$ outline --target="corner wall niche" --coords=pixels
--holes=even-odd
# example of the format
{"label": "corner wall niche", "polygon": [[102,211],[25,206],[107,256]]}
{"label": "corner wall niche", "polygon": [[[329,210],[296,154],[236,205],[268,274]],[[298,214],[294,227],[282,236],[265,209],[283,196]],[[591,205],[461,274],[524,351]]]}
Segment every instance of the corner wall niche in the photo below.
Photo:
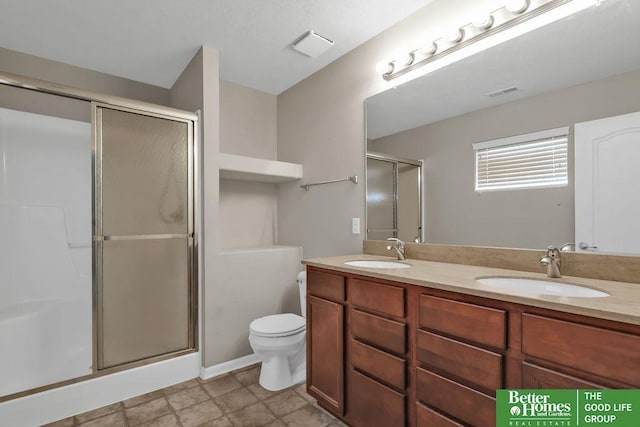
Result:
{"label": "corner wall niche", "polygon": [[[278,204],[278,184],[302,178],[302,165],[231,154],[219,153],[219,199],[218,203],[219,219],[219,267],[216,271],[217,281],[233,288],[238,295],[248,295],[240,300],[235,297],[218,301],[220,310],[229,310],[228,316],[235,325],[246,325],[244,330],[249,331],[249,324],[258,317],[285,312],[301,313],[296,278],[301,269],[302,248],[298,246],[283,246],[277,244]],[[237,339],[230,343],[224,360],[253,353],[245,335],[239,335]],[[242,309],[237,309],[240,301]]]}
{"label": "corner wall niche", "polygon": [[286,249],[291,247],[281,247],[277,245],[277,184],[302,178],[302,165],[224,153],[219,153],[220,193],[219,207],[220,229],[220,247],[222,252],[234,252],[268,250]]}

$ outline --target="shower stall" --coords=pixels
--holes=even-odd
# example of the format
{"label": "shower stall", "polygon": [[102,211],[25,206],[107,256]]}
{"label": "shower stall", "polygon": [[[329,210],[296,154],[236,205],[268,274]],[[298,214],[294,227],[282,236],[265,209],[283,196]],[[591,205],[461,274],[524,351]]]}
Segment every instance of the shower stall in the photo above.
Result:
{"label": "shower stall", "polygon": [[183,355],[197,351],[197,305],[195,193],[196,114],[73,89],[3,74],[0,83],[0,343],[0,402],[52,388]]}
{"label": "shower stall", "polygon": [[400,158],[384,153],[368,152],[366,156],[366,238],[370,240],[384,240],[388,238],[398,238],[404,241],[417,242],[423,241],[422,216],[422,161]]}

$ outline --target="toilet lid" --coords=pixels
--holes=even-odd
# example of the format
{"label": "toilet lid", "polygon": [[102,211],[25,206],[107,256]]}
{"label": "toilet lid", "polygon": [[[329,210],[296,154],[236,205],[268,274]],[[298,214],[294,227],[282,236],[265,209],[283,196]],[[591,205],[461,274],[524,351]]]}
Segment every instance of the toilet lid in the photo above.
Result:
{"label": "toilet lid", "polygon": [[305,330],[306,324],[305,318],[291,313],[287,313],[283,314],[272,315],[260,318],[259,318],[251,322],[250,327],[250,331],[256,335],[263,336],[274,337],[294,335],[295,334]]}

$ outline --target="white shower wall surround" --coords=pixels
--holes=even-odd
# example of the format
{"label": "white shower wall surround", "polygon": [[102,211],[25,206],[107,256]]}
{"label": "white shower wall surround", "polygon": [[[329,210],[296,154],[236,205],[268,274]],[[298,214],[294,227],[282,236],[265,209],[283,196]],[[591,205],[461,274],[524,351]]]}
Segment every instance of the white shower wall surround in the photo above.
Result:
{"label": "white shower wall surround", "polygon": [[92,372],[92,262],[91,227],[91,127],[89,123],[0,108],[0,342],[11,344],[0,346],[0,396],[86,375]]}

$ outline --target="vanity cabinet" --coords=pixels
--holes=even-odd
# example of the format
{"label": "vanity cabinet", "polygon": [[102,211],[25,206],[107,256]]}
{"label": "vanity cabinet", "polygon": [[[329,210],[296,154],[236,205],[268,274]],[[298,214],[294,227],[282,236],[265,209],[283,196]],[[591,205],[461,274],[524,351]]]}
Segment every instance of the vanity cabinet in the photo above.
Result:
{"label": "vanity cabinet", "polygon": [[325,408],[351,426],[412,426],[423,427],[456,426],[495,426],[495,398],[497,389],[506,388],[584,389],[597,388],[640,388],[640,326],[594,318],[404,283],[308,266],[308,392]]}

